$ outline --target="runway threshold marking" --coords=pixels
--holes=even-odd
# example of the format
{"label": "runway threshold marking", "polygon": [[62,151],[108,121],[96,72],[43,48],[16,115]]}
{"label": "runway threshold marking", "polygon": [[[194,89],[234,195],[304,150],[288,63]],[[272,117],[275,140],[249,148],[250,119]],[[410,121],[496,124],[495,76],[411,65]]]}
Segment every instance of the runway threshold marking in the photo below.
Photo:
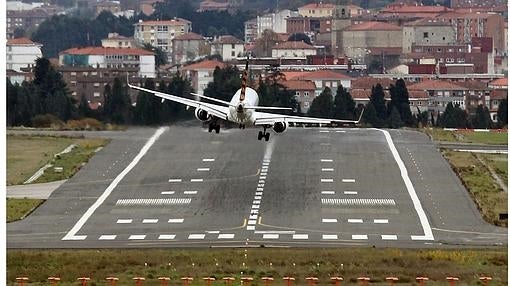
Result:
{"label": "runway threshold marking", "polygon": [[177,235],[173,234],[162,234],[160,235],[159,235],[158,239],[161,240],[171,240],[175,239],[175,236]]}
{"label": "runway threshold marking", "polygon": [[128,224],[132,223],[133,220],[131,219],[118,219],[116,223],[119,224]]}
{"label": "runway threshold marking", "polygon": [[138,163],[162,134],[169,128],[167,127],[161,127],[150,137],[146,143],[139,152],[130,163],[110,184],[106,189],[81,217],[77,222],[71,229],[61,240],[82,240],[86,238],[86,235],[76,236],[78,232],[88,220],[96,210],[100,206],[101,206],[115,188],[120,182]]}
{"label": "runway threshold marking", "polygon": [[396,240],[398,239],[397,235],[381,235],[381,239],[384,240]]}
{"label": "runway threshold marking", "polygon": [[331,159],[321,159],[321,162],[333,162],[333,160]]}
{"label": "runway threshold marking", "polygon": [[394,144],[390,134],[388,131],[380,129],[373,129],[379,131],[383,133],[387,142],[391,152],[400,170],[401,176],[405,184],[407,190],[411,198],[414,207],[418,215],[424,234],[425,235],[415,235],[411,236],[411,239],[416,240],[434,240],[434,238],[430,224],[419,199],[417,195],[413,185],[409,177],[408,172]]}
{"label": "runway threshold marking", "polygon": [[366,235],[353,235],[350,237],[354,240],[367,240],[368,238],[368,236]]}
{"label": "runway threshold marking", "polygon": [[97,239],[102,240],[115,240],[117,236],[115,235],[102,235]]}
{"label": "runway threshold marking", "polygon": [[130,235],[128,239],[129,240],[144,240],[146,237],[146,235]]}
{"label": "runway threshold marking", "polygon": [[342,182],[345,183],[354,183],[355,181],[355,179],[342,179]]}
{"label": "runway threshold marking", "polygon": [[373,220],[374,224],[386,224],[388,223],[388,219],[375,219]]}

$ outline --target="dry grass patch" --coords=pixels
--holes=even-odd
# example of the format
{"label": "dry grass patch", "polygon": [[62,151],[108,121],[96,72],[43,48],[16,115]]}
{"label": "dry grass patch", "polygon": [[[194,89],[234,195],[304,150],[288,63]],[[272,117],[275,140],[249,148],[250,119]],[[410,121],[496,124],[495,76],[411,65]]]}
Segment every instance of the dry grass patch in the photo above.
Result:
{"label": "dry grass patch", "polygon": [[38,199],[15,199],[7,198],[7,202],[6,206],[7,210],[7,222],[15,221],[23,218],[31,212],[37,207],[44,202],[44,200]]}
{"label": "dry grass patch", "polygon": [[282,285],[282,277],[289,275],[297,278],[295,285],[306,285],[305,277],[312,275],[318,277],[321,285],[329,284],[329,277],[339,275],[344,277],[346,284],[352,285],[360,275],[368,275],[372,280],[371,285],[386,285],[385,277],[392,275],[400,276],[401,285],[412,285],[416,276],[425,275],[438,282],[431,281],[426,285],[445,285],[445,277],[451,275],[459,276],[464,285],[477,285],[478,277],[484,274],[493,276],[493,285],[507,285],[507,254],[505,248],[498,249],[414,250],[359,248],[291,249],[248,248],[250,249],[208,249],[202,250],[188,249],[100,250],[7,250],[8,281],[12,286],[16,276],[23,275],[29,276],[34,284],[44,283],[49,275],[59,275],[63,280],[59,285],[75,285],[77,277],[84,275],[90,276],[96,285],[106,285],[104,278],[112,275],[120,277],[119,285],[133,284],[132,277],[142,276],[147,279],[144,285],[159,285],[158,276],[169,276],[172,280],[170,285],[181,285],[180,277],[189,275],[194,277],[193,286],[204,285],[202,277],[212,276],[218,279],[212,286],[224,286],[220,278],[227,276],[233,276],[237,278],[236,286],[241,276],[251,276],[255,279],[253,285],[263,285],[260,277],[271,276],[275,278],[274,285]]}
{"label": "dry grass patch", "polygon": [[507,221],[499,220],[499,213],[507,213],[507,194],[498,185],[491,176],[489,172],[471,153],[465,152],[445,151],[443,153],[450,163],[452,167],[470,193],[481,212],[485,220],[493,224],[501,226],[507,226]]}

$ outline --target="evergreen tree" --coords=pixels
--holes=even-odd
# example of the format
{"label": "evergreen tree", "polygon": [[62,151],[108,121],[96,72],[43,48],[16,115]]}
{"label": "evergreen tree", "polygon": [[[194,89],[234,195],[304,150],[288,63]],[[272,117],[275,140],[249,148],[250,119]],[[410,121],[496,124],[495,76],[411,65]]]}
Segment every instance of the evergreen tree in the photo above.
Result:
{"label": "evergreen tree", "polygon": [[83,118],[84,117],[93,117],[93,113],[90,107],[85,95],[82,95],[80,98],[78,109],[79,116]]}
{"label": "evergreen tree", "polygon": [[109,121],[116,124],[126,124],[130,123],[131,119],[131,101],[126,88],[118,77],[115,77],[113,85],[111,91],[111,95],[106,95],[106,86],[105,89],[105,102],[104,111]]}
{"label": "evergreen tree", "polygon": [[490,117],[490,113],[487,107],[486,107],[481,104],[477,106],[475,114],[473,118],[472,119],[472,124],[474,128],[487,129],[492,128],[492,122]]}
{"label": "evergreen tree", "polygon": [[[157,97],[150,93],[140,91],[137,97],[136,104],[133,115],[135,123],[145,125],[153,125],[161,123],[160,112],[160,105],[161,100]],[[151,78],[146,79],[144,84],[144,88],[152,90],[155,90],[155,83]]]}
{"label": "evergreen tree", "polygon": [[455,127],[460,128],[467,128],[471,127],[469,125],[468,115],[466,111],[460,108],[459,104],[456,104],[454,108],[454,122],[455,122],[457,126]]}
{"label": "evergreen tree", "polygon": [[341,85],[337,89],[336,95],[334,99],[334,107],[333,114],[334,118],[339,119],[347,119],[354,120],[355,114],[355,110],[356,106],[354,101],[350,93]]}
{"label": "evergreen tree", "polygon": [[379,82],[375,87],[373,85],[372,90],[370,97],[370,102],[373,106],[376,112],[377,117],[382,121],[385,121],[387,117],[388,112],[387,111],[385,98],[384,91],[382,86]]}
{"label": "evergreen tree", "polygon": [[458,104],[454,106],[450,101],[447,105],[445,110],[437,120],[440,126],[444,128],[468,128],[468,117],[466,112],[460,108]]}
{"label": "evergreen tree", "polygon": [[390,127],[395,129],[399,128],[403,126],[403,123],[400,117],[400,115],[396,107],[394,106],[391,111],[390,115],[388,119]]}
{"label": "evergreen tree", "polygon": [[312,117],[327,118],[331,118],[333,114],[333,99],[330,87],[326,87],[321,93],[321,94],[314,99],[308,111],[308,115]]}
{"label": "evergreen tree", "polygon": [[[178,73],[173,76],[171,81],[167,87],[167,93],[187,98],[191,98],[190,93],[193,92],[190,81],[186,78],[185,78]],[[186,107],[181,104],[174,102],[167,102],[168,108],[170,111],[170,115],[172,120],[177,120],[185,118],[191,118],[192,113],[186,111]]]}
{"label": "evergreen tree", "polygon": [[405,81],[402,79],[398,79],[395,84],[390,86],[390,91],[391,101],[389,105],[389,111],[396,107],[399,113],[402,120],[406,126],[414,126],[414,122],[412,114],[410,110],[409,96],[408,91],[405,85]]}
{"label": "evergreen tree", "polygon": [[507,97],[499,103],[497,114],[498,125],[499,127],[503,127],[507,125],[508,123],[508,101],[508,97]]}
{"label": "evergreen tree", "polygon": [[369,102],[366,106],[362,120],[364,123],[369,124],[374,127],[381,127],[379,124],[380,119],[378,118],[376,110],[372,102]]}
{"label": "evergreen tree", "polygon": [[240,88],[241,84],[240,71],[234,66],[228,66],[222,69],[218,67],[214,70],[213,75],[213,81],[209,83],[204,92],[205,95],[227,101],[229,101],[234,93]]}

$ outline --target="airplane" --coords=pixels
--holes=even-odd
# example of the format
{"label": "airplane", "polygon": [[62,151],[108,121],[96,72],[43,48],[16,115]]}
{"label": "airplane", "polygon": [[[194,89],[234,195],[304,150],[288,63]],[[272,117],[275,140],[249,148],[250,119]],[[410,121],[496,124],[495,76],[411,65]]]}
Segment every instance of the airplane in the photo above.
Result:
{"label": "airplane", "polygon": [[249,61],[248,55],[245,69],[243,72],[241,88],[234,94],[230,102],[199,94],[191,93],[191,94],[216,103],[209,103],[152,90],[129,84],[129,78],[127,83],[130,88],[149,93],[161,98],[163,103],[166,100],[177,102],[187,106],[195,107],[195,117],[199,120],[205,123],[209,123],[208,131],[220,133],[220,125],[217,119],[221,119],[238,124],[240,129],[245,129],[246,126],[260,126],[264,129],[258,133],[258,140],[269,141],[270,133],[266,130],[271,127],[275,133],[282,133],[286,131],[289,123],[298,124],[321,124],[343,123],[356,124],[360,122],[364,110],[363,109],[358,120],[346,120],[295,116],[263,112],[257,110],[292,110],[292,108],[280,107],[258,106],[259,100],[257,92],[253,89],[247,86],[247,80]]}

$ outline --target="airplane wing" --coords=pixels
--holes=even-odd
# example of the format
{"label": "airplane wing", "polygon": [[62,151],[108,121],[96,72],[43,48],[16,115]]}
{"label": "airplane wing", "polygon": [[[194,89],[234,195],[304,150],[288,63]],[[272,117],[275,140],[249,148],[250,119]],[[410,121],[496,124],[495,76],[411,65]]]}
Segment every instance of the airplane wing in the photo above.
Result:
{"label": "airplane wing", "polygon": [[269,113],[261,112],[256,112],[255,117],[256,117],[255,121],[255,125],[272,125],[277,122],[296,123],[321,124],[341,123],[345,123],[358,124],[362,117],[364,110],[363,109],[358,120],[348,120],[334,119],[322,118],[304,117],[285,115]]}
{"label": "airplane wing", "polygon": [[128,82],[128,86],[134,89],[152,94],[163,99],[164,100],[168,100],[180,103],[184,105],[189,106],[207,111],[210,114],[221,119],[228,120],[228,111],[229,113],[228,107],[215,104],[202,102],[174,95],[164,93],[132,85]]}

